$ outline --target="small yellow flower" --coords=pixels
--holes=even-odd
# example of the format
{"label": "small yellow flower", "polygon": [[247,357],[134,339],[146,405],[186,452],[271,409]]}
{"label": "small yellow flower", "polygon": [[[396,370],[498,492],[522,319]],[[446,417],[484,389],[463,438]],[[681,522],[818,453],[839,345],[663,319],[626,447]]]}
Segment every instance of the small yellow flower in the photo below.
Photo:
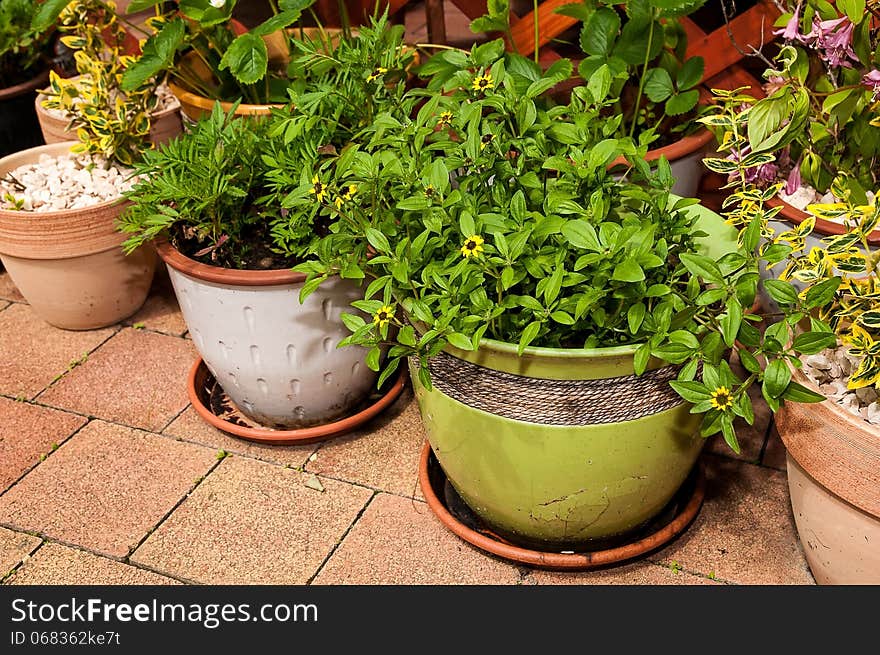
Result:
{"label": "small yellow flower", "polygon": [[382,306],[376,313],[374,316],[373,321],[377,326],[382,327],[389,324],[389,323],[393,317],[394,313],[393,307],[389,306]]}
{"label": "small yellow flower", "polygon": [[481,252],[483,252],[483,247],[484,239],[478,235],[472,235],[466,239],[460,250],[462,254],[465,258],[470,258],[471,256],[478,257]]}
{"label": "small yellow flower", "polygon": [[494,138],[494,134],[486,134],[481,137],[480,146],[480,150],[482,150],[490,143],[491,143]]}
{"label": "small yellow flower", "polygon": [[327,188],[322,182],[321,183],[317,174],[314,174],[312,181],[312,187],[309,191],[309,193],[314,194],[319,202],[323,202],[327,194]]}
{"label": "small yellow flower", "polygon": [[352,198],[355,194],[357,190],[357,185],[353,184],[350,184],[345,187],[343,192],[337,195],[334,202],[335,202],[337,208],[339,208],[346,202]]}
{"label": "small yellow flower", "polygon": [[381,77],[388,72],[388,69],[383,67],[376,67],[367,77],[367,82],[372,82]]}
{"label": "small yellow flower", "polygon": [[436,191],[433,185],[428,184],[424,189],[424,193],[426,197],[430,198],[434,197]]}
{"label": "small yellow flower", "polygon": [[711,404],[718,410],[725,411],[731,407],[733,403],[733,397],[730,390],[725,385],[714,389],[711,395]]}
{"label": "small yellow flower", "polygon": [[452,112],[446,111],[440,114],[438,118],[437,125],[441,127],[445,126],[449,126],[453,117]]}
{"label": "small yellow flower", "polygon": [[472,83],[472,87],[474,91],[483,92],[490,90],[495,87],[490,73],[484,75],[480,75],[475,78]]}

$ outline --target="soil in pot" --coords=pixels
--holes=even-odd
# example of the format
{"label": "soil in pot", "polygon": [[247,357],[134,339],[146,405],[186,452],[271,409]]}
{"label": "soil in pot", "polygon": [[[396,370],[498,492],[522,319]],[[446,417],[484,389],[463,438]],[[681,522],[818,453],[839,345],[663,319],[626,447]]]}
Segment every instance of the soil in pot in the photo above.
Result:
{"label": "soil in pot", "polygon": [[43,144],[43,140],[34,106],[34,102],[37,94],[37,89],[44,87],[48,80],[48,70],[16,85],[0,90],[0,158],[16,152]]}
{"label": "soil in pot", "polygon": [[110,325],[136,312],[146,299],[155,267],[155,252],[150,248],[143,248],[126,258],[120,246],[124,239],[116,230],[116,220],[125,206],[119,195],[127,186],[125,172],[87,156],[77,156],[70,153],[73,141],[25,150],[0,160],[0,258],[13,281],[38,315],[55,326],[68,329],[90,329]]}

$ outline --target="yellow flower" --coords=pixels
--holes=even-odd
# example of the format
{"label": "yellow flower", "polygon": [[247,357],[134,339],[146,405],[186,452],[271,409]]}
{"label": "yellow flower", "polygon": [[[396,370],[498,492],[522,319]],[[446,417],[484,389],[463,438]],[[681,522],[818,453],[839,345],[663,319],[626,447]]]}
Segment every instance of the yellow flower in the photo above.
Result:
{"label": "yellow flower", "polygon": [[357,185],[354,184],[350,184],[344,187],[344,191],[335,198],[335,203],[337,208],[340,208],[342,205],[353,197],[357,190]]}
{"label": "yellow flower", "polygon": [[389,306],[382,306],[375,314],[373,320],[374,323],[381,328],[389,323],[393,317],[394,313],[393,307]]}
{"label": "yellow flower", "polygon": [[724,411],[730,408],[733,403],[733,397],[730,390],[725,385],[714,389],[711,395],[711,404],[717,409]]}
{"label": "yellow flower", "polygon": [[386,73],[387,73],[388,69],[383,67],[377,67],[374,71],[367,76],[367,82],[372,82],[381,77]]}
{"label": "yellow flower", "polygon": [[309,191],[309,193],[314,194],[319,202],[323,202],[327,194],[327,188],[322,182],[321,183],[317,174],[314,174],[312,181],[312,187]]}
{"label": "yellow flower", "polygon": [[436,191],[432,184],[428,184],[424,189],[424,193],[426,197],[430,198],[434,197]]}
{"label": "yellow flower", "polygon": [[447,111],[441,113],[438,118],[437,125],[442,127],[447,126],[451,124],[452,116],[453,118],[452,112]]}
{"label": "yellow flower", "polygon": [[486,134],[481,137],[480,146],[480,150],[484,149],[489,143],[491,143],[494,138],[494,134]]}
{"label": "yellow flower", "polygon": [[478,257],[481,252],[483,252],[483,247],[484,239],[478,235],[472,235],[466,239],[460,250],[462,254],[465,258],[470,258],[471,256]]}
{"label": "yellow flower", "polygon": [[483,92],[494,88],[494,83],[490,74],[483,75],[480,75],[475,78],[472,83],[472,87],[474,91]]}

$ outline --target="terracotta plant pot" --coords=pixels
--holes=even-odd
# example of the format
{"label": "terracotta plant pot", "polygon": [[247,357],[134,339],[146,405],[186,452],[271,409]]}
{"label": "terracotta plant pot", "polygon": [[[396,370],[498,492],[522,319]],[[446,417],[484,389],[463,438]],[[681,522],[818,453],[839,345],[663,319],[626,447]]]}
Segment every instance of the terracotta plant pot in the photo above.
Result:
{"label": "terracotta plant pot", "polygon": [[[830,400],[815,404],[786,403],[776,415],[777,429],[788,451],[787,466],[791,501],[798,532],[812,573],[819,584],[880,584],[880,430]],[[816,388],[799,370],[792,375],[799,383]]]}
{"label": "terracotta plant pot", "polygon": [[[49,112],[42,104],[46,96],[40,93],[35,100],[36,113],[44,140],[48,144],[77,140],[76,131],[68,129],[68,121]],[[168,141],[182,133],[182,123],[179,108],[175,107],[151,114],[150,141],[157,146]]]}
{"label": "terracotta plant pot", "polygon": [[327,280],[301,305],[298,301],[298,293],[305,280],[305,275],[287,270],[248,271],[227,269],[199,263],[185,256],[166,241],[156,245],[160,256],[165,261],[184,317],[196,347],[209,370],[239,410],[251,419],[266,427],[303,428],[327,423],[347,414],[364,400],[375,385],[377,374],[364,365],[365,350],[355,347],[337,348],[337,343],[350,334],[340,319],[341,312],[351,312],[350,303],[363,296],[358,284],[337,277]]}
{"label": "terracotta plant pot", "polygon": [[[654,161],[663,156],[669,161],[675,182],[671,190],[674,194],[684,197],[695,197],[702,177],[705,171],[702,160],[706,155],[707,147],[714,139],[713,135],[707,128],[700,128],[697,132],[666,146],[648,151],[645,158],[648,161]],[[626,165],[626,159],[620,157],[611,162],[610,166]]]}
{"label": "terracotta plant pot", "polygon": [[[135,313],[145,301],[152,280],[156,260],[153,248],[143,248],[126,257],[120,246],[125,237],[115,230],[116,219],[127,205],[118,201],[110,201],[86,208],[44,212],[13,211],[0,209],[0,258],[13,281],[38,315],[56,327],[75,330],[92,329],[113,324]],[[33,148],[0,159],[0,176],[22,165],[36,163],[43,154],[56,156],[69,151],[74,143],[66,142]]]}
{"label": "terracotta plant pot", "polygon": [[30,80],[17,85],[0,90],[0,158],[15,152],[43,144],[37,119],[33,104],[38,89],[44,87],[48,81],[48,69]]}

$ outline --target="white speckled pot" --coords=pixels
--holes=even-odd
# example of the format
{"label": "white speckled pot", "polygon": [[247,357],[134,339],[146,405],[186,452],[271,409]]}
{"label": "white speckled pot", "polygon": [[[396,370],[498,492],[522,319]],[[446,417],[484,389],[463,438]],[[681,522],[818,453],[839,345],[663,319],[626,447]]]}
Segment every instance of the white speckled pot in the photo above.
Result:
{"label": "white speckled pot", "polygon": [[353,312],[349,303],[362,297],[359,287],[350,280],[330,278],[301,305],[297,296],[306,276],[288,270],[242,271],[209,266],[187,258],[166,242],[156,246],[166,264],[184,317],[196,347],[211,372],[238,408],[249,417],[267,427],[301,428],[327,423],[347,414],[370,393],[378,375],[364,365],[365,350],[357,347],[337,348],[337,344],[350,333],[339,318],[343,311]]}

